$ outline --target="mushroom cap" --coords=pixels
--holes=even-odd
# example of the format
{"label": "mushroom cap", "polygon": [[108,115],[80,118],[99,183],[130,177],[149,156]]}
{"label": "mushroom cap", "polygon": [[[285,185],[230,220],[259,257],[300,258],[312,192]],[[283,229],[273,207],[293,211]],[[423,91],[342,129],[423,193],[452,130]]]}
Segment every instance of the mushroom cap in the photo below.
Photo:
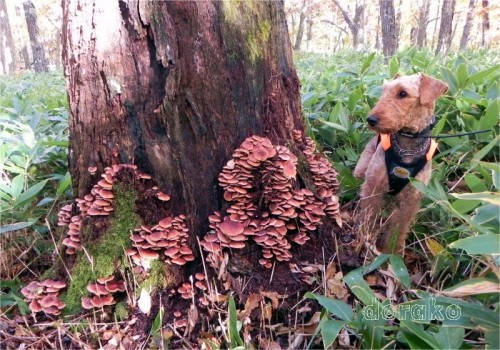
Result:
{"label": "mushroom cap", "polygon": [[113,296],[108,294],[109,295],[97,296],[92,297],[91,301],[95,308],[96,307],[100,307],[109,305],[113,305],[115,302]]}
{"label": "mushroom cap", "polygon": [[84,309],[90,309],[94,308],[94,305],[92,303],[91,298],[85,297],[81,299],[81,304]]}
{"label": "mushroom cap", "polygon": [[234,221],[228,218],[227,218],[221,223],[220,223],[219,227],[222,232],[223,233],[228,236],[235,236],[243,233],[243,232],[245,228],[243,224],[239,222]]}

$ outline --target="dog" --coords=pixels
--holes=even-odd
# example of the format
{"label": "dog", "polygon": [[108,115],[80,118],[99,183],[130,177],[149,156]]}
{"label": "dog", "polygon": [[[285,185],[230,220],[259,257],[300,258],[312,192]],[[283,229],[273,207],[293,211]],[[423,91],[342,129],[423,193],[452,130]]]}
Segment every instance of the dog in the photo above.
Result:
{"label": "dog", "polygon": [[[409,230],[420,208],[422,194],[408,182],[411,177],[427,184],[431,177],[431,158],[438,144],[429,137],[434,123],[435,101],[449,89],[444,82],[424,74],[416,74],[407,76],[398,75],[383,85],[381,97],[368,116],[367,121],[369,128],[379,134],[370,140],[360,157],[354,171],[354,176],[364,180],[360,190],[358,209],[356,216],[360,231],[370,241],[376,237],[376,247],[383,253],[402,253]],[[388,201],[390,215],[384,221],[381,215]]]}

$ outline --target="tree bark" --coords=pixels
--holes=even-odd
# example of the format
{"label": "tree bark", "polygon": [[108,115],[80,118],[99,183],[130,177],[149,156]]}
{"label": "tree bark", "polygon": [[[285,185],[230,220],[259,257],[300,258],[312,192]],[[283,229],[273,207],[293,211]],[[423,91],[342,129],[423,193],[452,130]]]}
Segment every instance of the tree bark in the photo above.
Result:
{"label": "tree bark", "polygon": [[44,48],[41,39],[37,22],[37,16],[35,8],[33,2],[30,0],[24,0],[23,3],[24,12],[31,45],[33,60],[33,67],[36,72],[48,72],[48,63],[46,59],[45,54]]}
{"label": "tree bark", "polygon": [[207,232],[207,218],[218,206],[220,195],[217,184],[217,176],[235,148],[248,136],[254,134],[265,135],[274,142],[282,144],[292,140],[292,129],[303,130],[298,79],[292,63],[292,52],[281,2],[269,1],[262,2],[178,1],[88,1],[64,0],[63,5],[63,57],[71,115],[70,130],[69,161],[75,195],[81,197],[89,192],[93,179],[87,168],[95,165],[101,174],[104,167],[114,163],[136,163],[142,171],[154,175],[162,191],[177,199],[176,206],[177,213],[187,213],[190,232]]}
{"label": "tree bark", "polygon": [[352,34],[353,42],[353,48],[357,49],[361,43],[362,45],[364,41],[363,28],[364,30],[364,12],[366,7],[364,2],[356,1],[356,4],[354,18],[351,19],[347,11],[341,4],[338,0],[333,0],[333,2],[341,12],[343,17],[349,28]]}
{"label": "tree bark", "polygon": [[460,50],[465,50],[467,47],[469,40],[470,31],[471,29],[474,15],[475,1],[476,0],[470,0],[469,2],[469,6],[467,14],[466,21],[462,35],[460,42]]}
{"label": "tree bark", "polygon": [[451,43],[453,27],[453,20],[456,0],[444,0],[442,5],[441,14],[441,20],[437,46],[436,53],[441,53],[444,55],[447,53],[450,47]]}
{"label": "tree bark", "polygon": [[15,72],[17,65],[17,57],[12,35],[12,33],[6,4],[6,0],[0,0],[0,57],[1,69],[0,74],[9,74]]}
{"label": "tree bark", "polygon": [[481,43],[483,47],[488,47],[490,42],[490,36],[489,38],[490,33],[490,29],[489,8],[489,1],[487,0],[482,0],[482,41]]}
{"label": "tree bark", "polygon": [[382,44],[384,55],[387,59],[393,56],[397,52],[398,46],[398,30],[397,26],[395,13],[393,0],[380,0],[380,18],[382,30]]}
{"label": "tree bark", "polygon": [[415,38],[416,39],[415,43],[418,48],[422,48],[424,46],[426,39],[426,35],[429,15],[430,5],[430,0],[423,0],[421,7],[420,6],[417,28],[417,32]]}

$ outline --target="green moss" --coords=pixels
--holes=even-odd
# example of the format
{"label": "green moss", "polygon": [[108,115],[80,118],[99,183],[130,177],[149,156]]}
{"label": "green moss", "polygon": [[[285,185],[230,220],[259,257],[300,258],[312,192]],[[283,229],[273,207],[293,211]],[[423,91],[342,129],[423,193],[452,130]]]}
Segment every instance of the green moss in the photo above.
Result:
{"label": "green moss", "polygon": [[264,20],[259,22],[258,29],[250,31],[247,37],[247,49],[249,53],[249,57],[252,62],[254,62],[258,59],[264,58],[263,57],[262,47],[266,44],[269,39],[270,35],[271,25],[269,21]]}
{"label": "green moss", "polygon": [[82,297],[88,295],[86,286],[100,277],[108,276],[114,273],[118,268],[123,267],[123,251],[131,245],[129,237],[130,231],[141,225],[140,217],[134,212],[135,206],[136,194],[135,190],[124,184],[119,184],[114,187],[115,201],[115,209],[113,214],[110,218],[110,225],[108,230],[95,242],[88,242],[85,238],[90,236],[90,232],[84,230],[82,234],[86,251],[79,252],[75,264],[72,269],[71,279],[67,293],[63,298],[67,305],[66,313],[74,313],[79,311],[81,306],[80,303]]}
{"label": "green moss", "polygon": [[129,312],[125,302],[119,302],[115,307],[114,314],[115,318],[119,321],[122,321],[128,318],[129,314]]}
{"label": "green moss", "polygon": [[139,287],[137,291],[139,297],[140,291],[144,288],[150,292],[159,289],[167,288],[172,286],[175,282],[172,277],[174,275],[168,271],[170,266],[159,260],[155,260],[151,262],[151,267],[149,271],[149,275],[144,281],[140,283]]}

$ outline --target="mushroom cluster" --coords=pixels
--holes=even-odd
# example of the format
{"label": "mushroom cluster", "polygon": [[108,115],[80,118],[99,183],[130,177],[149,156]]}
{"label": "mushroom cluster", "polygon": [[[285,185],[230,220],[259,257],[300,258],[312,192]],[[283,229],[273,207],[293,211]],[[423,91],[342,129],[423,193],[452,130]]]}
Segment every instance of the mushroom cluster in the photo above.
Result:
{"label": "mushroom cluster", "polygon": [[[68,247],[66,251],[69,254],[75,254],[76,250],[80,247],[80,241],[79,234],[81,226],[81,221],[88,216],[108,216],[113,212],[114,196],[112,189],[115,182],[115,178],[118,173],[124,169],[131,169],[136,179],[152,179],[150,175],[141,172],[137,170],[137,166],[132,164],[118,164],[105,168],[100,180],[94,185],[90,193],[83,197],[76,199],[77,206],[80,213],[72,217],[72,204],[62,207],[58,215],[59,221],[58,226],[70,226],[67,233],[68,237],[63,240],[63,244]],[[157,187],[153,187],[159,200],[166,201],[170,199],[170,197],[157,189]],[[88,170],[92,175],[97,171],[97,167],[89,167]]]}
{"label": "mushroom cluster", "polygon": [[293,134],[295,142],[298,144],[305,156],[311,172],[313,181],[316,188],[316,193],[326,205],[325,212],[328,217],[335,220],[340,227],[341,224],[340,209],[340,205],[336,194],[339,188],[338,175],[331,163],[326,157],[317,152],[314,141],[308,137],[304,137],[306,141],[302,142],[302,134],[300,131],[294,130]]}
{"label": "mushroom cluster", "polygon": [[[269,139],[257,136],[250,136],[233,153],[233,157],[224,167],[219,177],[219,182],[224,191],[224,199],[231,203],[226,216],[216,212],[209,217],[210,229],[200,244],[209,254],[207,259],[215,268],[221,261],[223,248],[242,249],[249,238],[262,247],[262,257],[258,262],[268,268],[272,267],[272,260],[289,261],[292,256],[290,251],[292,242],[302,245],[309,239],[308,232],[314,231],[327,213],[335,216],[338,211],[338,201],[335,193],[338,188],[335,171],[327,160],[316,155],[313,141],[308,139],[303,147],[306,159],[310,166],[315,187],[314,192],[307,188],[300,188],[297,173],[298,158],[285,146],[273,146]],[[302,135],[297,133],[297,137]]]}
{"label": "mushroom cluster", "polygon": [[62,281],[57,281],[48,279],[41,282],[35,281],[30,282],[29,284],[21,289],[21,293],[25,296],[27,302],[29,302],[29,309],[35,313],[42,311],[48,314],[56,316],[60,314],[62,309],[66,306],[58,297],[61,290],[66,287],[66,283]]}
{"label": "mushroom cluster", "polygon": [[180,215],[175,217],[167,217],[161,220],[155,225],[151,227],[143,226],[133,231],[130,237],[133,243],[133,248],[127,249],[127,254],[137,266],[142,266],[145,270],[149,269],[151,261],[155,259],[164,258],[166,262],[170,264],[183,265],[189,261],[193,261],[195,257],[188,243],[188,229],[185,223],[185,215]]}
{"label": "mushroom cluster", "polygon": [[116,303],[113,294],[119,292],[125,292],[125,285],[123,281],[117,281],[113,275],[105,277],[98,278],[96,283],[92,283],[87,286],[87,290],[92,294],[91,297],[86,297],[82,298],[81,303],[82,307],[85,309],[99,308],[105,306],[112,305]]}

